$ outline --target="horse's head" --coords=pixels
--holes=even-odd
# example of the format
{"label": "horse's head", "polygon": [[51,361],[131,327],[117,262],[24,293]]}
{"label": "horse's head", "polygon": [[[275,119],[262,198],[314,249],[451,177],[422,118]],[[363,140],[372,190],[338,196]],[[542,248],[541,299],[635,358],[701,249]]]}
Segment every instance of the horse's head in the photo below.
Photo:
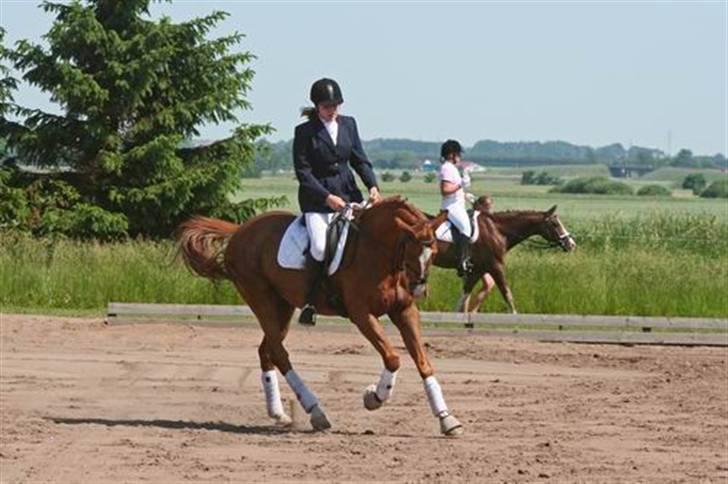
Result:
{"label": "horse's head", "polygon": [[576,248],[576,243],[572,236],[566,229],[556,213],[557,206],[555,205],[543,213],[543,221],[541,225],[539,234],[545,239],[553,244],[558,244],[564,251],[568,252]]}
{"label": "horse's head", "polygon": [[479,211],[483,213],[487,213],[491,212],[493,205],[493,201],[491,197],[487,195],[482,195],[476,199],[473,205],[474,210]]}
{"label": "horse's head", "polygon": [[447,212],[442,212],[437,216],[429,221],[423,216],[412,224],[411,218],[408,222],[398,216],[394,219],[402,234],[399,244],[400,259],[397,268],[404,272],[408,285],[409,292],[416,298],[420,298],[426,294],[427,282],[431,265],[437,250],[437,242],[435,236],[435,231],[447,218]]}

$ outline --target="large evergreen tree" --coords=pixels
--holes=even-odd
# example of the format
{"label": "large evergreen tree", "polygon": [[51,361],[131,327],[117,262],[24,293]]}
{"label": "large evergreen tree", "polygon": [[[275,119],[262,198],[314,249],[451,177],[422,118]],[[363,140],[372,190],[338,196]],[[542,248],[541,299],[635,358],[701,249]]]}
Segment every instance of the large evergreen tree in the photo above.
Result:
{"label": "large evergreen tree", "polygon": [[9,55],[9,51],[5,46],[4,35],[5,37],[5,30],[0,26],[0,116],[4,117],[11,111],[13,98],[12,92],[16,87],[16,80],[10,76],[10,69],[4,64]]}
{"label": "large evergreen tree", "polygon": [[[43,169],[41,175],[15,174],[9,183],[24,185],[34,214],[29,223],[74,235],[107,237],[120,234],[168,236],[181,219],[197,213],[240,220],[252,214],[261,202],[232,203],[228,197],[240,187],[240,176],[246,165],[255,159],[255,140],[271,130],[267,125],[239,124],[235,111],[251,109],[246,97],[252,83],[251,52],[233,52],[244,36],[238,33],[209,40],[209,31],[228,15],[222,11],[181,23],[174,23],[167,17],[151,20],[148,9],[150,0],[74,0],[66,4],[45,1],[41,7],[57,17],[45,37],[47,47],[20,40],[10,55],[24,80],[50,94],[52,100],[60,105],[63,114],[58,115],[37,110],[19,110],[19,123],[3,119],[1,127],[22,163]],[[183,145],[183,141],[196,137],[202,123],[238,122],[232,136],[205,146]]]}

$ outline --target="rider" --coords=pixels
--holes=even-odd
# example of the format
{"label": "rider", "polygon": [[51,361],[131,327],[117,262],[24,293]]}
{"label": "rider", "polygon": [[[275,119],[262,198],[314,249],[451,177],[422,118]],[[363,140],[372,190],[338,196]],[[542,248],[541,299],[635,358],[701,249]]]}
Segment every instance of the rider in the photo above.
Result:
{"label": "rider", "polygon": [[323,78],[314,82],[310,90],[310,99],[314,106],[302,109],[302,115],[309,119],[296,127],[293,146],[293,159],[296,176],[299,182],[298,197],[300,208],[303,213],[310,240],[310,247],[306,264],[309,277],[305,302],[299,318],[300,324],[314,325],[316,320],[315,298],[324,276],[323,262],[326,242],[326,232],[335,212],[344,208],[348,202],[362,202],[363,197],[356,183],[349,165],[356,171],[368,189],[370,201],[375,202],[380,199],[377,183],[371,164],[363,149],[354,118],[338,114],[343,100],[341,89],[335,79]]}
{"label": "rider", "polygon": [[467,169],[462,177],[456,165],[461,162],[462,147],[458,141],[450,139],[441,144],[441,167],[439,173],[442,200],[441,209],[448,211],[448,218],[456,230],[452,230],[453,238],[459,254],[458,275],[462,277],[472,271],[471,252],[471,243],[472,229],[470,220],[465,206],[466,196],[464,189],[470,186],[470,179]]}

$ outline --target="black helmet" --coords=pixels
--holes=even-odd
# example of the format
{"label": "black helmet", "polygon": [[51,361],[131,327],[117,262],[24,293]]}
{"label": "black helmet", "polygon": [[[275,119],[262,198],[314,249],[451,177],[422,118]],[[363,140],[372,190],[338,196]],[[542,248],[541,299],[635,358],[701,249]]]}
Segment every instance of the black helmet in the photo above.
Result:
{"label": "black helmet", "polygon": [[314,105],[325,102],[340,104],[343,103],[343,98],[340,87],[335,80],[327,78],[323,78],[314,82],[310,91],[310,99]]}
{"label": "black helmet", "polygon": [[446,140],[441,146],[441,158],[446,159],[452,154],[461,154],[463,151],[462,147],[458,141],[450,139]]}

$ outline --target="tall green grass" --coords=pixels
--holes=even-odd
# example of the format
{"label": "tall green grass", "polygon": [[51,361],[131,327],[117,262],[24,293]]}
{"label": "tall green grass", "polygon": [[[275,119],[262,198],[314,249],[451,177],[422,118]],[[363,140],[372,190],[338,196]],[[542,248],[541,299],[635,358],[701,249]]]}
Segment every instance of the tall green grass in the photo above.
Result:
{"label": "tall green grass", "polygon": [[[662,215],[650,217],[619,217],[579,222],[570,227],[580,244],[575,253],[568,254],[519,246],[509,254],[507,268],[517,307],[521,312],[552,313],[728,317],[728,225],[711,215]],[[215,284],[191,274],[179,262],[175,262],[173,242],[132,241],[124,243],[97,244],[60,240],[34,239],[25,235],[0,233],[0,304],[2,311],[102,310],[108,301],[149,302],[157,303],[238,304],[241,300],[228,282]],[[430,296],[420,304],[424,310],[451,310],[460,294],[460,282],[452,271],[436,269],[431,278]],[[502,312],[506,309],[501,297],[496,294],[487,301],[485,310]]]}
{"label": "tall green grass", "polygon": [[[569,254],[517,249],[510,255],[507,264],[507,275],[519,312],[532,313],[663,316],[728,317],[728,256],[716,259],[686,252],[655,251],[632,246],[627,249],[610,249],[603,251],[580,250]],[[460,282],[452,271],[439,270],[433,274],[429,297],[419,306],[425,310],[448,311],[453,309]],[[508,311],[499,291],[494,290],[481,309],[490,312]]]}
{"label": "tall green grass", "polygon": [[103,244],[65,240],[32,239],[24,234],[0,234],[0,305],[4,309],[103,309],[108,301],[229,304],[240,303],[235,291],[228,283],[213,284],[188,272],[184,266],[174,260],[174,248],[172,242],[132,241],[128,242]]}

